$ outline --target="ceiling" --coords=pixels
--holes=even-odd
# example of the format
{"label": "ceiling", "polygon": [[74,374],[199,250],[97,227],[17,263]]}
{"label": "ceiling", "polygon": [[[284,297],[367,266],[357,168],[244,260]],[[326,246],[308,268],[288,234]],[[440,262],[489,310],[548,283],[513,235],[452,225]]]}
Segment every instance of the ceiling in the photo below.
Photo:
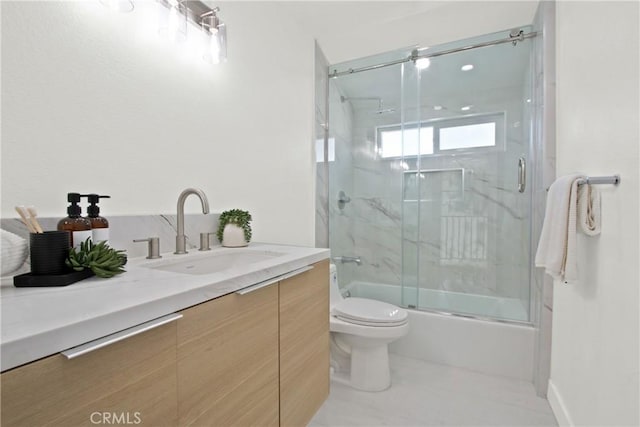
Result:
{"label": "ceiling", "polygon": [[538,6],[538,0],[457,0],[387,1],[366,0],[362,1],[294,1],[270,2],[283,20],[291,20],[297,22],[303,32],[311,35],[317,41],[330,64],[338,63],[390,51],[409,46],[432,46],[525,25],[531,24]]}
{"label": "ceiling", "polygon": [[295,1],[273,2],[288,16],[292,16],[317,39],[321,40],[332,34],[343,34],[366,28],[372,25],[384,25],[384,23],[416,15],[439,8],[451,3],[451,0],[435,1],[364,1]]}

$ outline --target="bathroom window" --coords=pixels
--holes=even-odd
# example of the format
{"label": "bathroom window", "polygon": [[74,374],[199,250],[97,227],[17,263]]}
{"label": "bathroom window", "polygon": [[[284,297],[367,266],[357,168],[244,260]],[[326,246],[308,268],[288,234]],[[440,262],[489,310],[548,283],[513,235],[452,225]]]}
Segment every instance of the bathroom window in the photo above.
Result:
{"label": "bathroom window", "polygon": [[440,119],[410,124],[404,126],[398,125],[386,126],[377,128],[377,147],[379,155],[383,158],[414,157],[420,155],[425,156],[484,151],[504,150],[504,113],[494,113],[450,119]]}
{"label": "bathroom window", "polygon": [[[405,127],[404,131],[399,127],[389,129],[379,130],[379,144],[382,157],[394,157],[411,156],[433,154],[433,128],[425,126],[420,127],[415,126],[411,127]],[[404,138],[404,148],[403,145],[403,136]]]}

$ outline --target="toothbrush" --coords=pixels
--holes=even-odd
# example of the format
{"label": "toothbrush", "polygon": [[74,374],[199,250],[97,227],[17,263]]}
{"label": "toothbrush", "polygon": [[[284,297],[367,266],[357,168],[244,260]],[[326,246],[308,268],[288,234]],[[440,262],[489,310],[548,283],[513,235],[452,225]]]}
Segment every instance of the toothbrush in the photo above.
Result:
{"label": "toothbrush", "polygon": [[27,212],[25,207],[23,206],[16,206],[15,208],[16,212],[20,215],[21,218],[23,223],[25,224],[28,229],[30,233],[38,233],[31,223],[28,218],[28,212]]}
{"label": "toothbrush", "polygon": [[36,217],[37,217],[37,212],[34,206],[29,206],[26,208],[30,216],[30,221],[32,225],[38,233],[43,233],[43,230]]}

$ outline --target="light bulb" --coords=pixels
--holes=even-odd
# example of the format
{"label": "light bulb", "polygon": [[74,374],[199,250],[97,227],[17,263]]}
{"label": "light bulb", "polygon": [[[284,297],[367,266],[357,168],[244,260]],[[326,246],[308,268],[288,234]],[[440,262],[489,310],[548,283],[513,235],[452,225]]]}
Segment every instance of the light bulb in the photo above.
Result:
{"label": "light bulb", "polygon": [[170,40],[178,42],[184,42],[187,38],[187,12],[184,5],[176,1],[169,1],[170,6],[168,9],[160,3],[158,3],[158,31],[161,36]]}
{"label": "light bulb", "polygon": [[114,11],[125,13],[133,11],[134,5],[131,0],[100,0],[100,3],[106,7]]}

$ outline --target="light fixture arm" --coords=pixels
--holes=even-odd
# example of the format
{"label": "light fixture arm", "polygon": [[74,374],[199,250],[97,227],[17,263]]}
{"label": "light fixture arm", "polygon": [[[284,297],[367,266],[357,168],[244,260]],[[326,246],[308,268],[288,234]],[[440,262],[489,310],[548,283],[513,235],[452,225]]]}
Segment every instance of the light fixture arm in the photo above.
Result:
{"label": "light fixture arm", "polygon": [[179,12],[186,15],[187,20],[203,28],[208,24],[202,22],[206,20],[209,20],[215,23],[215,26],[210,26],[217,29],[221,23],[217,15],[220,10],[218,6],[213,8],[201,1],[193,0],[185,1],[187,0],[156,0],[165,7],[170,8],[176,4],[180,5]]}
{"label": "light fixture arm", "polygon": [[162,5],[170,9],[173,8],[186,18],[186,21],[194,24],[203,31],[207,39],[204,43],[203,58],[206,62],[212,63],[218,63],[226,60],[227,51],[226,47],[227,41],[227,35],[226,26],[220,19],[218,15],[220,7],[211,7],[201,1],[193,0],[156,0]]}
{"label": "light fixture arm", "polygon": [[219,7],[215,7],[215,8],[204,13],[200,15],[199,23],[202,28],[210,33],[215,34],[218,30],[220,25],[220,21],[216,13],[220,11]]}

